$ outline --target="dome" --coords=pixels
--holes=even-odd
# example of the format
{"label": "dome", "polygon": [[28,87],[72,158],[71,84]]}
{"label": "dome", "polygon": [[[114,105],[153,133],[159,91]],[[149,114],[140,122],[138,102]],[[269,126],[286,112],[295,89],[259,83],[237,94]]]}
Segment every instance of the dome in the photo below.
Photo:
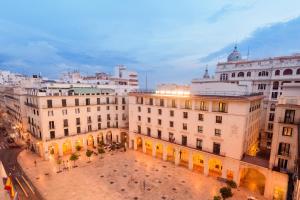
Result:
{"label": "dome", "polygon": [[232,54],[231,52],[227,58],[228,63],[229,62],[234,61],[238,61],[242,59],[242,57],[240,53],[237,49],[237,46],[235,46],[233,52],[232,50]]}

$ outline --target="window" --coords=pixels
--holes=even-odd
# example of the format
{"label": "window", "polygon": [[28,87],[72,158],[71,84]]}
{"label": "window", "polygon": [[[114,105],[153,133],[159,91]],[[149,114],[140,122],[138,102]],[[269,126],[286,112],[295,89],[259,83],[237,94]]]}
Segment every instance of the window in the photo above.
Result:
{"label": "window", "polygon": [[271,94],[272,99],[277,99],[278,93],[279,92],[272,92],[272,96]]}
{"label": "window", "polygon": [[147,109],[148,113],[151,113],[151,108],[149,108]]}
{"label": "window", "polygon": [[97,104],[100,105],[100,101],[101,102],[99,97],[98,99],[97,97]]}
{"label": "window", "polygon": [[52,108],[52,100],[47,100],[47,108]]}
{"label": "window", "polygon": [[268,130],[271,131],[273,130],[273,123],[268,123]]}
{"label": "window", "polygon": [[274,81],[273,84],[273,90],[277,90],[279,86],[279,82],[278,81]]}
{"label": "window", "polygon": [[296,72],[297,76],[298,75],[300,74],[300,68],[298,68]]}
{"label": "window", "polygon": [[173,117],[174,117],[174,110],[170,110],[170,116]]}
{"label": "window", "polygon": [[288,127],[283,127],[282,135],[285,136],[292,136],[293,130],[292,128]]}
{"label": "window", "polygon": [[270,113],[269,116],[269,121],[274,121],[274,113]]}
{"label": "window", "polygon": [[292,69],[286,69],[283,71],[283,75],[292,75],[293,73]]}
{"label": "window", "polygon": [[55,139],[55,131],[50,131],[50,137],[51,139]]}
{"label": "window", "polygon": [[191,101],[189,100],[185,100],[185,109],[191,109]]}
{"label": "window", "polygon": [[75,106],[79,106],[79,99],[77,97],[75,100]]}
{"label": "window", "polygon": [[89,132],[92,131],[92,125],[88,125],[88,130]]}
{"label": "window", "polygon": [[122,110],[125,110],[125,106],[122,106]]}
{"label": "window", "polygon": [[110,128],[110,121],[108,121],[107,124],[107,128]]}
{"label": "window", "polygon": [[86,98],[86,105],[90,105],[90,98]]}
{"label": "window", "polygon": [[124,97],[122,99],[122,104],[126,104],[126,101]]}
{"label": "window", "polygon": [[203,133],[203,126],[198,126],[198,130],[197,128],[198,133]]}
{"label": "window", "polygon": [[228,79],[228,74],[221,74],[220,76],[220,80],[223,81],[229,80]]}
{"label": "window", "polygon": [[278,155],[286,156],[289,156],[290,146],[290,144],[281,142],[280,144],[279,142]]}
{"label": "window", "polygon": [[226,106],[226,104],[222,102],[219,102],[218,109],[219,112],[225,112]]}
{"label": "window", "polygon": [[275,76],[279,76],[280,74],[280,70],[276,70],[275,72]]}
{"label": "window", "polygon": [[214,141],[213,146],[213,153],[219,155],[220,153],[220,149],[221,147],[219,143],[215,143]]}
{"label": "window", "polygon": [[67,109],[63,109],[62,111],[62,115],[67,115]]}
{"label": "window", "polygon": [[109,104],[110,102],[110,101],[109,97],[106,97],[106,104]]}
{"label": "window", "polygon": [[287,162],[289,162],[285,159],[279,158],[278,161],[278,167],[281,169],[285,169],[283,170],[287,169]]}
{"label": "window", "polygon": [[185,130],[187,130],[187,123],[183,123],[182,129]]}
{"label": "window", "polygon": [[162,113],[162,109],[158,109],[158,114],[161,115]]}
{"label": "window", "polygon": [[102,129],[101,128],[101,123],[98,123],[98,130]]}
{"label": "window", "polygon": [[172,121],[170,121],[169,124],[170,127],[174,127],[174,122]]}
{"label": "window", "polygon": [[67,106],[66,99],[62,99],[62,107],[66,107]]}
{"label": "window", "polygon": [[75,113],[78,114],[80,113],[80,108],[75,108]]}
{"label": "window", "polygon": [[48,116],[53,116],[54,115],[53,110],[49,110],[48,112]]}
{"label": "window", "polygon": [[251,77],[251,72],[247,72],[247,77]]}
{"label": "window", "polygon": [[233,73],[232,72],[231,77],[235,77],[235,73]]}
{"label": "window", "polygon": [[188,112],[183,112],[183,118],[187,119],[188,117]]}
{"label": "window", "polygon": [[197,149],[202,150],[202,146],[203,140],[202,139],[198,139],[197,137],[196,142],[196,147]]}
{"label": "window", "polygon": [[97,118],[98,122],[101,122],[102,121],[101,116],[102,115],[98,115]]}
{"label": "window", "polygon": [[200,103],[199,110],[206,111],[207,111],[207,108],[204,101],[201,101]]}
{"label": "window", "polygon": [[138,112],[141,112],[141,108],[142,107],[138,106]]}
{"label": "window", "polygon": [[153,105],[153,99],[151,97],[149,100],[149,105]]}
{"label": "window", "polygon": [[64,136],[69,136],[69,132],[68,129],[64,129]]}
{"label": "window", "polygon": [[219,129],[215,129],[215,136],[221,136],[221,130]]}
{"label": "window", "polygon": [[75,129],[77,130],[77,134],[81,133],[81,129],[82,128],[78,127]]}
{"label": "window", "polygon": [[172,108],[176,108],[176,102],[173,98],[171,104]]}
{"label": "window", "polygon": [[111,120],[110,114],[107,114],[107,120]]}
{"label": "window", "polygon": [[295,110],[285,110],[285,114],[284,123],[294,123]]}
{"label": "window", "polygon": [[63,120],[63,125],[64,127],[68,127],[68,120],[66,119]]}
{"label": "window", "polygon": [[54,129],[55,128],[54,123],[54,121],[49,121],[49,129]]}
{"label": "window", "polygon": [[216,116],[216,123],[222,123],[222,116]]}
{"label": "window", "polygon": [[244,72],[239,72],[237,76],[240,77],[244,77]]}
{"label": "window", "polygon": [[110,110],[110,106],[106,106],[106,110]]}
{"label": "window", "polygon": [[266,88],[266,84],[258,84],[258,90],[265,90]]}
{"label": "window", "polygon": [[141,121],[141,116],[138,116],[138,121]]}
{"label": "window", "polygon": [[87,119],[87,123],[91,123],[92,122],[91,117],[92,116],[88,116]]}
{"label": "window", "polygon": [[187,145],[187,136],[182,135],[182,145],[185,146]]}
{"label": "window", "polygon": [[270,111],[275,111],[276,106],[274,106],[276,105],[272,103],[270,106]]}
{"label": "window", "polygon": [[151,123],[151,118],[149,116],[147,119],[148,124],[149,123]]}
{"label": "window", "polygon": [[151,136],[151,130],[148,126],[147,129],[147,136]]}
{"label": "window", "polygon": [[199,121],[203,121],[204,119],[203,114],[198,114],[198,119]]}
{"label": "window", "polygon": [[169,141],[171,142],[175,142],[174,134],[170,132],[169,133]]}
{"label": "window", "polygon": [[140,133],[141,133],[141,126],[139,124],[137,127],[137,132]]}
{"label": "window", "polygon": [[164,99],[160,99],[160,106],[164,106]]}
{"label": "window", "polygon": [[160,119],[158,119],[158,125],[161,125],[162,124],[162,120]]}
{"label": "window", "polygon": [[161,130],[159,130],[158,129],[157,134],[158,139],[161,139]]}
{"label": "window", "polygon": [[80,125],[80,118],[76,118],[76,125]]}

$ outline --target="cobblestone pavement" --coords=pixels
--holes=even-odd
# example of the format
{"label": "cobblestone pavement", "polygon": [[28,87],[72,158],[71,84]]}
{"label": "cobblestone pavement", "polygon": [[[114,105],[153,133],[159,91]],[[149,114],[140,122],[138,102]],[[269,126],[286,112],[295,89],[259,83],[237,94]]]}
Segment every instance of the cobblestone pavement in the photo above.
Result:
{"label": "cobblestone pavement", "polygon": [[[64,157],[65,165],[69,169],[57,174],[58,166],[54,160],[46,161],[29,152],[23,150],[18,159],[25,172],[46,199],[51,200],[81,200],[85,199],[90,200],[111,200],[127,199],[134,200],[154,200],[158,199],[163,200],[212,200],[214,195],[218,194],[219,188],[225,185],[225,184],[213,178],[194,172],[182,167],[175,166],[174,164],[157,159],[139,152],[129,150],[126,152],[105,153],[102,160],[99,156],[93,156],[90,163],[87,163],[87,159],[82,151],[80,158],[76,163],[78,167],[72,168],[73,163],[67,162],[68,157]],[[230,199],[237,200],[247,199],[250,195],[262,200],[264,198],[258,194],[254,194],[243,188],[233,189],[234,196]],[[38,162],[34,166],[34,160]]]}

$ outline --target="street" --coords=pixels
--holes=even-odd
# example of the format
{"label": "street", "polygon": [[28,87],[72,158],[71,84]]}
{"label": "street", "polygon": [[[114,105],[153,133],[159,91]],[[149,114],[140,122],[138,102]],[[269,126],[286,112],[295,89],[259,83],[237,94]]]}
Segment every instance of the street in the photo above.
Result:
{"label": "street", "polygon": [[0,137],[0,158],[3,164],[7,174],[8,175],[10,174],[12,178],[14,186],[19,196],[19,200],[39,200],[43,199],[36,189],[34,188],[29,179],[28,180],[19,165],[17,161],[17,157],[20,152],[22,151],[22,147],[18,147],[12,148],[7,144],[6,139],[1,132]]}

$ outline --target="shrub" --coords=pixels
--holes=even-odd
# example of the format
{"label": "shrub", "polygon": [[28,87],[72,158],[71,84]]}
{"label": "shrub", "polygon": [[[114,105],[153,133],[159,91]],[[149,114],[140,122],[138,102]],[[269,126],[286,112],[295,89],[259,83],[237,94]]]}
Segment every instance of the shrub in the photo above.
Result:
{"label": "shrub", "polygon": [[217,195],[215,197],[214,195],[214,200],[221,200],[221,196]]}
{"label": "shrub", "polygon": [[83,148],[79,145],[77,145],[76,148],[77,151],[79,151]]}
{"label": "shrub", "polygon": [[86,151],[86,155],[88,158],[90,163],[90,157],[92,156],[93,152],[94,151],[88,150]]}
{"label": "shrub", "polygon": [[227,180],[226,182],[229,187],[233,188],[237,188],[237,184],[232,180]]}
{"label": "shrub", "polygon": [[233,196],[231,195],[233,195],[230,187],[222,187],[220,190],[221,195],[223,199],[225,199],[231,197]]}

